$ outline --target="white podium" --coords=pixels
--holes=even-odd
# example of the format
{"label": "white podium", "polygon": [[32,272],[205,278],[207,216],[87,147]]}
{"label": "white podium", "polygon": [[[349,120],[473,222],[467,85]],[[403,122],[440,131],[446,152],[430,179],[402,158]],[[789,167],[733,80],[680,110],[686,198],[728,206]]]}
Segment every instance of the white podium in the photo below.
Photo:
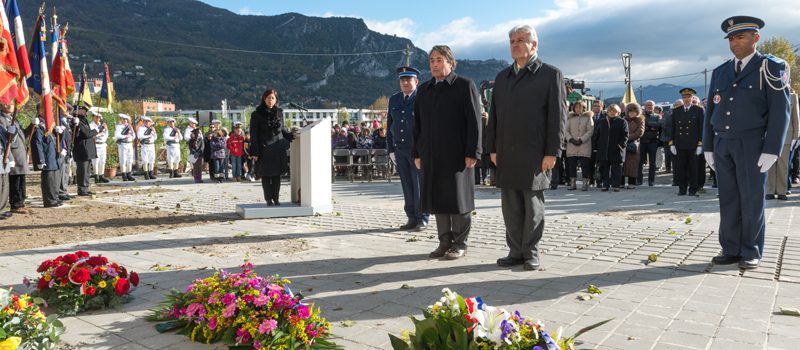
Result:
{"label": "white podium", "polygon": [[236,211],[243,219],[251,219],[298,216],[308,216],[332,212],[331,175],[331,124],[330,119],[324,118],[300,129],[299,137],[292,142],[290,148],[290,171],[291,177],[290,184],[291,202],[282,202],[281,206],[267,206],[265,202],[254,204],[241,204],[236,206]]}

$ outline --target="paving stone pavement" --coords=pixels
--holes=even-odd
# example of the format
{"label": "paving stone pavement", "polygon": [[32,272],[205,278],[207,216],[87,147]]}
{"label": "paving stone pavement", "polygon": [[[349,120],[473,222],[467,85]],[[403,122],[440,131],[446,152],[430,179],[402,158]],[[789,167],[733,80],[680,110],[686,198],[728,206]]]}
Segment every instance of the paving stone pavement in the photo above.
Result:
{"label": "paving stone pavement", "polygon": [[[424,232],[408,232],[391,229],[405,223],[399,182],[334,183],[334,213],[310,217],[238,221],[234,214],[235,204],[261,201],[261,191],[259,183],[194,184],[185,179],[164,180],[158,185],[172,191],[156,194],[122,196],[108,200],[118,204],[160,208],[164,210],[227,216],[230,221],[88,242],[0,254],[0,284],[15,285],[19,291],[23,276],[33,277],[39,261],[77,248],[101,253],[141,273],[142,285],[133,292],[134,300],[120,309],[86,313],[64,319],[68,328],[63,341],[83,349],[223,349],[220,345],[191,344],[185,337],[158,333],[142,317],[172,288],[183,289],[192,279],[208,275],[213,268],[235,269],[247,257],[261,274],[279,274],[292,280],[293,287],[321,307],[346,349],[390,349],[388,334],[412,328],[408,315],[421,316],[420,309],[438,299],[444,286],[467,296],[481,296],[488,304],[507,307],[543,321],[549,329],[563,326],[568,335],[587,325],[613,317],[613,321],[582,336],[583,348],[618,349],[796,349],[800,339],[800,318],[780,315],[779,305],[800,307],[800,237],[795,216],[797,209],[796,196],[785,202],[768,201],[766,216],[768,222],[764,262],[758,270],[744,272],[729,266],[713,266],[708,260],[719,251],[716,232],[719,218],[714,188],[699,197],[678,197],[663,174],[657,186],[612,193],[558,190],[546,192],[547,209],[545,234],[540,246],[543,253],[542,270],[534,272],[497,267],[494,260],[506,254],[503,221],[497,189],[478,187],[468,257],[455,261],[428,260],[427,254],[436,244],[434,223]],[[312,249],[295,254],[275,253],[248,254],[247,244],[298,238],[307,241]],[[198,248],[222,243],[241,248],[226,250],[227,256],[200,254]],[[591,300],[578,300],[591,283],[604,292]],[[151,271],[154,265],[171,266],[167,271]],[[649,254],[658,254],[657,262],[646,264]],[[345,320],[356,321],[352,327],[343,327]],[[128,186],[153,186],[149,183],[124,184]]]}

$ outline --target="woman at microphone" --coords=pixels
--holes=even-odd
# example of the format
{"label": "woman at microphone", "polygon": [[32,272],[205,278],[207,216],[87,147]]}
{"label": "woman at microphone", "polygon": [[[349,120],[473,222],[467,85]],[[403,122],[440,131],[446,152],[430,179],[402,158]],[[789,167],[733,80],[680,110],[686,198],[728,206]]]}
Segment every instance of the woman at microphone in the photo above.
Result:
{"label": "woman at microphone", "polygon": [[287,161],[287,147],[294,137],[292,133],[285,127],[284,122],[283,110],[277,106],[278,94],[275,89],[268,89],[262,95],[260,104],[251,115],[250,124],[251,143],[250,153],[255,162],[255,174],[261,178],[263,193],[268,206],[279,206],[280,178],[281,174],[285,172]]}

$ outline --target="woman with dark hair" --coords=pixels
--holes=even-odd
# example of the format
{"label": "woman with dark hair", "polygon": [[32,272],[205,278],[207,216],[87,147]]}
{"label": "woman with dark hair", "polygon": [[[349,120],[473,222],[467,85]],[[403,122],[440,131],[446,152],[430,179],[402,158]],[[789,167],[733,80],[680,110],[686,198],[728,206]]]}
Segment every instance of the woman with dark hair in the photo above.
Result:
{"label": "woman with dark hair", "polygon": [[283,110],[277,106],[278,95],[276,89],[268,89],[262,94],[261,103],[251,115],[250,124],[250,130],[251,140],[250,153],[255,162],[255,169],[256,175],[261,177],[263,193],[268,206],[279,206],[280,176],[286,170],[287,158],[287,145],[295,137],[284,125]]}

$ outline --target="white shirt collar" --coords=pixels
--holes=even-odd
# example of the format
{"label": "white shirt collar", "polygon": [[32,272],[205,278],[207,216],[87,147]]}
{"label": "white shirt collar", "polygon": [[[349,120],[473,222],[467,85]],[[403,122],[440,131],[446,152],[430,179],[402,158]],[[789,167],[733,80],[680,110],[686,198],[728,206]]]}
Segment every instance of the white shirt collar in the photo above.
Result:
{"label": "white shirt collar", "polygon": [[741,61],[742,63],[742,70],[744,70],[744,69],[755,54],[756,52],[755,50],[754,52],[740,60],[736,58],[735,59],[735,64],[734,69],[736,69],[736,65],[738,65],[738,61]]}

